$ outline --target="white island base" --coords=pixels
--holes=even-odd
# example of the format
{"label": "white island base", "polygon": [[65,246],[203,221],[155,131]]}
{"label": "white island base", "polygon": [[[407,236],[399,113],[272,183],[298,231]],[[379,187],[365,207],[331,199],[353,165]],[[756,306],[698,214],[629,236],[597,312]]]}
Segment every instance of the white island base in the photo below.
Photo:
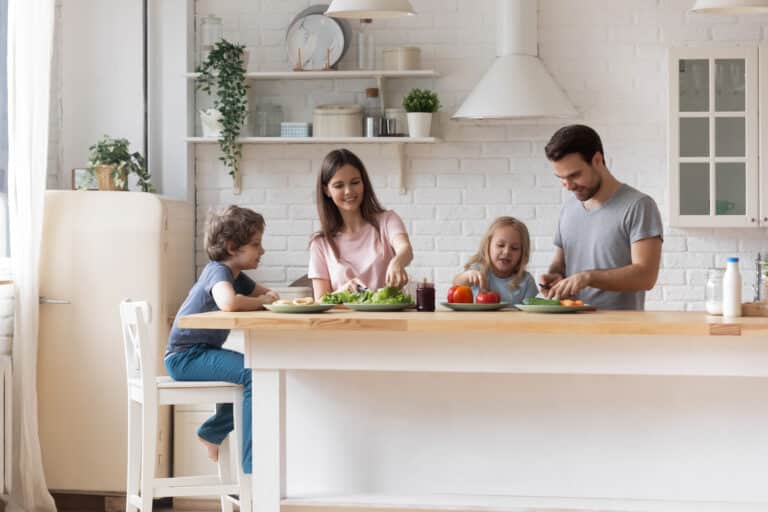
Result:
{"label": "white island base", "polygon": [[493,319],[512,318],[480,328],[476,322],[431,323],[415,313],[404,313],[405,323],[382,316],[335,312],[306,324],[273,316],[239,317],[230,324],[246,336],[246,365],[254,368],[254,512],[278,512],[402,510],[443,511],[593,511],[736,512],[768,509],[768,321],[738,335],[713,336],[670,323],[659,328],[657,333],[633,334],[638,326],[598,314],[576,320],[555,319],[548,333],[529,333],[522,313],[496,313]]}

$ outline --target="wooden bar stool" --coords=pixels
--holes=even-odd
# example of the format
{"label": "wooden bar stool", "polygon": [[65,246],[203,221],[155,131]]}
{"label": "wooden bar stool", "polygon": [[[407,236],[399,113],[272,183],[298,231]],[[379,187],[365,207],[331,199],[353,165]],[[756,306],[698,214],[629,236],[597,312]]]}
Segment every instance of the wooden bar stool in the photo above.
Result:
{"label": "wooden bar stool", "polygon": [[[220,496],[222,512],[233,512],[232,504],[237,504],[242,512],[250,512],[251,505],[250,475],[243,474],[241,457],[242,385],[218,381],[175,381],[169,377],[157,375],[157,352],[148,339],[147,324],[152,319],[149,303],[125,299],[120,306],[124,343],[128,390],[128,439],[126,512],[151,512],[154,498],[171,497]],[[232,403],[235,429],[222,444],[219,452],[218,475],[163,478],[155,478],[158,407],[166,404]],[[233,471],[233,458],[238,469]]]}

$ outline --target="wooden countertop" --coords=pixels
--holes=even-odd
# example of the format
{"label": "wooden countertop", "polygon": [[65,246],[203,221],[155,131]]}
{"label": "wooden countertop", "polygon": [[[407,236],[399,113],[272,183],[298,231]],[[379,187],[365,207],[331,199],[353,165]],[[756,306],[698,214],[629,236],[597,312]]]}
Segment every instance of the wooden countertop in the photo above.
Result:
{"label": "wooden countertop", "polygon": [[241,312],[214,312],[181,317],[179,326],[184,328],[287,330],[342,330],[418,332],[436,333],[461,331],[577,335],[669,335],[692,336],[723,335],[737,336],[744,335],[768,336],[768,318],[734,318],[728,319],[699,312],[601,311],[570,314],[533,314],[510,310],[491,312],[455,312],[441,309],[433,313],[411,311],[387,313],[374,313],[335,309],[321,314],[282,314],[265,311]]}

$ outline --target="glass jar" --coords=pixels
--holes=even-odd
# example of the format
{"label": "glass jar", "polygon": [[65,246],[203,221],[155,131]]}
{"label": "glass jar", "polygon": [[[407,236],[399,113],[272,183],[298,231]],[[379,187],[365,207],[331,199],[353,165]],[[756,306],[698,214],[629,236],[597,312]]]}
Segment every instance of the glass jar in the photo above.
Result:
{"label": "glass jar", "polygon": [[718,268],[714,268],[708,270],[708,277],[706,287],[705,307],[708,314],[713,315],[721,315],[723,311],[723,287],[724,269]]}
{"label": "glass jar", "polygon": [[223,24],[222,19],[212,14],[200,19],[198,43],[198,65],[202,64],[207,58],[209,53],[213,50],[214,45],[223,38]]}
{"label": "glass jar", "polygon": [[358,64],[358,68],[362,70],[371,70],[375,69],[375,49],[374,36],[371,27],[372,19],[366,19],[361,19],[357,35]]}
{"label": "glass jar", "polygon": [[257,105],[255,111],[249,116],[252,121],[251,130],[252,137],[279,137],[281,134],[281,124],[283,120],[283,111],[281,105],[270,104],[266,103]]}
{"label": "glass jar", "polygon": [[416,291],[416,295],[417,311],[435,311],[435,291],[434,284],[426,281],[426,279],[423,281],[418,283]]}

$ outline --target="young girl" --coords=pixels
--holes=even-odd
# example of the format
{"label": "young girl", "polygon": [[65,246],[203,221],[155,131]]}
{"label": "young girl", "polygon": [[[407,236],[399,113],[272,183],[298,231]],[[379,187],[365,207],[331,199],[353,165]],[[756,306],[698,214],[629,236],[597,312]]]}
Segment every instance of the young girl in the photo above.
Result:
{"label": "young girl", "polygon": [[475,297],[479,291],[494,291],[499,293],[502,302],[518,304],[528,297],[535,297],[538,291],[534,278],[525,270],[530,256],[530,240],[528,230],[524,223],[512,217],[503,216],[494,220],[482,239],[478,252],[468,261],[463,272],[454,277],[453,284],[472,286]]}
{"label": "young girl", "polygon": [[316,199],[321,228],[311,239],[308,277],[312,280],[315,299],[319,300],[327,292],[344,290],[356,292],[360,286],[374,290],[385,286],[402,287],[407,283],[408,277],[405,269],[413,258],[411,245],[403,222],[394,211],[384,209],[378,201],[365,168],[359,158],[349,150],[340,149],[330,152],[324,159],[317,182]]}
{"label": "young girl", "polygon": [[[184,329],[178,327],[178,320],[181,316],[218,310],[227,311],[257,310],[279,298],[276,293],[256,283],[241,271],[256,268],[264,251],[261,242],[266,222],[261,215],[249,209],[231,206],[222,211],[210,214],[206,225],[205,248],[211,261],[207,264],[178,312],[169,336],[164,365],[172,379],[183,381],[207,380],[226,381],[243,385],[243,433],[242,462],[244,473],[251,473],[251,370],[244,368],[243,354],[222,348],[230,330]],[[233,412],[231,404],[217,404],[216,413],[198,428],[199,439],[207,447],[209,457],[215,462],[218,458],[218,447],[233,428]]]}

